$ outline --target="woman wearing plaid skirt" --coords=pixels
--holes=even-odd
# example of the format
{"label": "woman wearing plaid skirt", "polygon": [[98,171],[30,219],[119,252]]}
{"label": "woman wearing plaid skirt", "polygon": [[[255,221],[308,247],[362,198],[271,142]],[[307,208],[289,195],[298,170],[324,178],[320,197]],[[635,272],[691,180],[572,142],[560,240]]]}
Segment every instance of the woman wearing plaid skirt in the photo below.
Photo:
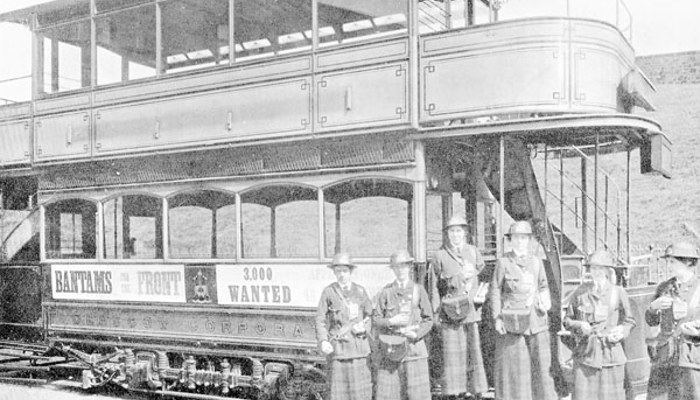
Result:
{"label": "woman wearing plaid skirt", "polygon": [[393,351],[380,342],[381,355],[378,368],[375,400],[427,400],[431,399],[427,348],[423,338],[432,328],[432,311],[428,296],[424,288],[414,283],[411,277],[413,266],[413,260],[407,251],[400,251],[391,255],[391,266],[397,279],[383,288],[378,297],[374,315],[374,323],[382,339],[382,335],[389,335],[394,338],[406,337],[405,346],[397,351],[404,353],[397,357]]}
{"label": "woman wearing plaid skirt", "polygon": [[[436,254],[430,265],[432,282],[431,295],[433,309],[439,322],[442,349],[441,358],[442,373],[441,382],[443,395],[454,397],[469,394],[478,394],[488,391],[488,386],[483,361],[478,323],[481,319],[481,309],[478,301],[475,297],[480,287],[478,275],[484,268],[484,262],[477,248],[466,243],[468,224],[463,216],[452,216],[445,227],[448,241]],[[443,299],[466,295],[466,306],[459,315],[454,315],[442,306]]]}
{"label": "woman wearing plaid skirt", "polygon": [[531,225],[526,221],[518,221],[511,226],[508,235],[512,250],[497,260],[489,293],[495,329],[497,333],[494,376],[495,380],[495,395],[497,400],[557,400],[558,396],[555,389],[551,368],[551,357],[548,312],[552,305],[546,276],[541,260],[530,254],[531,239],[533,235]]}
{"label": "woman wearing plaid skirt", "polygon": [[574,387],[572,400],[625,400],[624,382],[626,357],[621,342],[625,338],[629,336],[631,330],[635,325],[628,296],[623,288],[615,285],[614,259],[610,253],[600,249],[590,255],[587,262],[592,282],[587,282],[578,287],[572,295],[563,324],[574,335],[575,343],[573,350],[574,368]]}
{"label": "woman wearing plaid skirt", "polygon": [[647,324],[651,326],[661,326],[653,356],[648,395],[648,399],[691,400],[700,399],[700,280],[694,271],[700,257],[695,246],[686,242],[680,242],[667,247],[664,257],[672,277],[658,286],[655,297],[646,310],[645,317]]}
{"label": "woman wearing plaid skirt", "polygon": [[372,396],[372,384],[369,360],[370,348],[367,333],[369,329],[372,312],[371,302],[364,288],[350,281],[351,273],[356,267],[351,261],[347,253],[338,253],[328,267],[332,269],[338,281],[328,286],[323,290],[318,308],[316,320],[316,331],[321,350],[328,357],[330,394],[330,400],[369,400]]}

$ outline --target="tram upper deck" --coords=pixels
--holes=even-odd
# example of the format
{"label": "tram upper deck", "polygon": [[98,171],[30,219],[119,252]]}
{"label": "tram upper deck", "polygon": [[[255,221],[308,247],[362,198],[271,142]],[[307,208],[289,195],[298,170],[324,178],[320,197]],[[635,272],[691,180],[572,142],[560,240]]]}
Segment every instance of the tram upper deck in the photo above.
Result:
{"label": "tram upper deck", "polygon": [[571,134],[549,138],[554,142],[592,143],[591,129],[602,128],[613,141],[622,136],[638,145],[654,137],[656,142],[668,142],[655,122],[628,113],[636,106],[652,109],[648,94],[653,88],[635,66],[631,41],[631,19],[620,2],[603,17],[582,18],[575,0],[540,5],[469,0],[435,1],[394,0],[378,2],[330,0],[250,1],[60,0],[1,15],[0,21],[25,24],[33,32],[32,77],[24,81],[30,101],[8,102],[0,111],[0,166],[9,167],[114,158],[138,154],[265,142],[313,139],[373,132],[400,132],[430,135],[473,134],[529,129],[548,132],[566,126],[580,129]]}

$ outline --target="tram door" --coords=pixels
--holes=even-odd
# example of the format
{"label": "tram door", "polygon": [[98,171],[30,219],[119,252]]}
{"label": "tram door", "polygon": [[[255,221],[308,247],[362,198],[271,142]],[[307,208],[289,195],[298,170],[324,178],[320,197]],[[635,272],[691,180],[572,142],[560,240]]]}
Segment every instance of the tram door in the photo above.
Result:
{"label": "tram door", "polygon": [[41,305],[41,267],[39,263],[39,212],[36,206],[37,180],[33,177],[0,178],[0,339],[9,340],[26,340],[35,341],[41,339],[43,323]]}

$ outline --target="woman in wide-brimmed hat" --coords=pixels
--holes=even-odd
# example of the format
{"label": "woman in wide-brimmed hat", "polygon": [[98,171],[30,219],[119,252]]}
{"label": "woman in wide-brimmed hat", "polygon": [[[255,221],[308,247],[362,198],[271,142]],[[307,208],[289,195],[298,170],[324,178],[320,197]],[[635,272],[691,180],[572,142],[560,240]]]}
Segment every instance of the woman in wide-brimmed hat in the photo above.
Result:
{"label": "woman in wide-brimmed hat", "polygon": [[370,347],[367,333],[370,327],[372,311],[372,304],[364,288],[351,282],[351,276],[356,267],[347,253],[339,253],[334,256],[332,263],[327,266],[333,270],[337,281],[329,285],[323,290],[319,304],[316,319],[316,332],[321,351],[327,356],[329,368],[330,400],[366,400],[372,398],[372,383],[369,357]]}
{"label": "woman in wide-brimmed hat", "polygon": [[647,308],[645,318],[648,325],[661,327],[655,348],[649,386],[650,399],[666,395],[669,400],[680,399],[685,400],[700,399],[700,282],[694,270],[699,258],[698,250],[692,243],[680,242],[667,247],[664,257],[672,277],[658,286],[654,299]]}
{"label": "woman in wide-brimmed hat", "polygon": [[511,251],[498,259],[492,279],[490,294],[491,308],[494,327],[498,334],[496,342],[495,377],[495,394],[497,399],[506,400],[558,400],[551,371],[551,356],[548,312],[551,307],[551,299],[544,267],[540,259],[530,254],[531,242],[533,235],[531,224],[526,221],[519,221],[512,224],[507,235],[511,245]]}
{"label": "woman in wide-brimmed hat", "polygon": [[631,330],[635,325],[628,296],[625,290],[616,284],[614,268],[616,264],[614,258],[608,251],[598,250],[588,256],[587,265],[591,280],[580,285],[572,294],[563,323],[565,328],[571,332],[575,340],[573,344],[574,380],[573,400],[622,400],[626,399],[624,388],[625,365],[627,360],[621,341],[629,336]]}
{"label": "woman in wide-brimmed hat", "polygon": [[423,339],[432,328],[432,310],[427,293],[424,288],[412,280],[413,259],[407,251],[401,250],[391,256],[390,265],[396,277],[395,281],[385,286],[378,296],[374,317],[374,323],[378,329],[381,355],[378,368],[376,400],[425,400],[431,398],[427,348]]}
{"label": "woman in wide-brimmed hat", "polygon": [[467,222],[464,217],[456,215],[451,217],[445,227],[447,239],[445,243],[436,253],[430,264],[432,286],[431,297],[436,320],[439,324],[442,349],[440,360],[442,395],[455,397],[461,395],[482,393],[488,391],[488,386],[483,361],[478,325],[481,318],[481,305],[484,301],[476,298],[480,288],[479,275],[485,265],[478,248],[467,243]]}

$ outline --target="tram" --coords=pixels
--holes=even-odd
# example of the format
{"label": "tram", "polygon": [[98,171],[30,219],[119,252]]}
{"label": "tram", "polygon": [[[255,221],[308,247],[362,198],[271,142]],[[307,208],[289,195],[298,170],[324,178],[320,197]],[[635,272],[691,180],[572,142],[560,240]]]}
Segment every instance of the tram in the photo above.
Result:
{"label": "tram", "polygon": [[[600,246],[612,250],[622,265],[618,276],[631,291],[639,321],[650,293],[648,270],[630,261],[629,179],[630,173],[670,174],[671,143],[659,125],[636,111],[651,110],[653,87],[636,66],[631,40],[631,16],[621,0],[604,16],[586,16],[583,1],[413,0],[56,0],[0,15],[0,24],[17,26],[31,34],[31,95],[0,106],[1,290],[0,334],[6,346],[51,348],[81,362],[84,388],[113,383],[131,390],[198,398],[319,399],[325,391],[324,357],[318,352],[312,320],[322,288],[334,279],[326,266],[336,251],[349,251],[358,264],[355,280],[374,294],[391,279],[387,257],[396,249],[407,248],[416,257],[416,280],[425,280],[426,263],[442,241],[442,226],[453,213],[467,215],[471,239],[491,265],[504,250],[503,233],[508,221],[527,219],[535,225],[553,294],[552,332],[560,332],[561,306],[582,275],[582,255]],[[641,323],[628,342],[628,396],[643,396],[650,366],[644,343],[647,333]],[[627,182],[615,185],[602,164],[611,156],[622,156]],[[557,372],[565,376],[565,352],[554,343]]]}

